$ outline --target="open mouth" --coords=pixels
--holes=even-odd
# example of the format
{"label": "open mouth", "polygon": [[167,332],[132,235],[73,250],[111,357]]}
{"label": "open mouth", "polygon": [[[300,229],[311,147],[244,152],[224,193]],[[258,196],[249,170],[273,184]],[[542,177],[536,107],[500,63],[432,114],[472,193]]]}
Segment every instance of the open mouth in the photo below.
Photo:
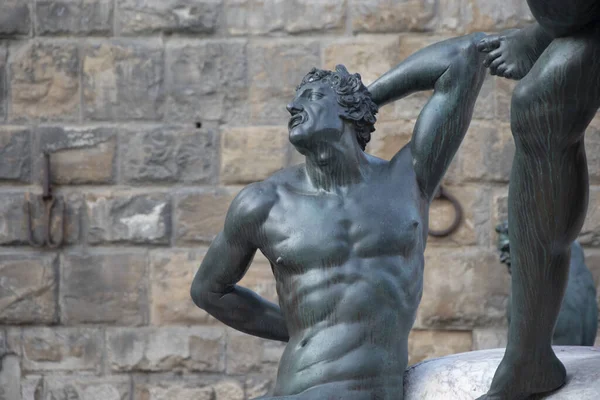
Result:
{"label": "open mouth", "polygon": [[288,123],[288,129],[290,130],[299,125],[305,122],[306,118],[306,115],[302,112],[296,114],[291,117]]}

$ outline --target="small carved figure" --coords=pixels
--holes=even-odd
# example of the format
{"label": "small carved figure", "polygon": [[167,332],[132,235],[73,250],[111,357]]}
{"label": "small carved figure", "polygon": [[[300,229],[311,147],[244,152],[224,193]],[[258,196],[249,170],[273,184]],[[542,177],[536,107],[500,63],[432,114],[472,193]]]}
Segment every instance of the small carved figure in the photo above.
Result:
{"label": "small carved figure", "polygon": [[558,316],[567,282],[571,245],[581,230],[587,210],[589,185],[583,134],[600,106],[600,0],[527,0],[536,23],[524,29],[508,31],[482,39],[478,48],[487,55],[485,63],[495,75],[520,80],[513,92],[511,107],[511,126],[516,148],[511,174],[508,207],[512,261],[512,289],[511,324],[509,329],[507,349],[493,379],[490,390],[482,399],[492,400],[518,400],[557,389],[566,382],[566,370],[551,348],[553,331]]}
{"label": "small carved figure", "polygon": [[[222,322],[240,331],[260,337],[287,342],[271,399],[350,400],[398,400],[403,398],[403,376],[408,360],[408,338],[422,294],[424,257],[430,203],[469,126],[485,72],[476,44],[485,35],[473,34],[436,43],[417,52],[366,88],[358,74],[349,74],[345,67],[337,66],[335,71],[313,69],[303,79],[289,105],[289,140],[305,158],[306,163],[281,170],[264,181],[251,184],[242,190],[230,205],[223,229],[212,243],[193,281],[191,295],[196,304]],[[431,89],[435,91],[418,118],[411,142],[398,151],[390,162],[364,152],[374,130],[377,108],[415,92]],[[280,305],[269,302],[237,284],[247,271],[257,250],[261,251],[271,263]]]}
{"label": "small carved figure", "polygon": [[[576,240],[571,246],[571,253],[568,283],[553,335],[553,345],[566,346],[593,346],[596,338],[598,326],[598,307],[596,298],[597,294],[592,274],[585,264],[584,250]],[[500,259],[508,268],[509,274],[511,270],[510,246],[508,232],[508,222],[504,221],[495,228],[498,235],[497,247],[500,252]],[[510,311],[511,295],[509,301],[507,309],[507,318],[510,325]]]}

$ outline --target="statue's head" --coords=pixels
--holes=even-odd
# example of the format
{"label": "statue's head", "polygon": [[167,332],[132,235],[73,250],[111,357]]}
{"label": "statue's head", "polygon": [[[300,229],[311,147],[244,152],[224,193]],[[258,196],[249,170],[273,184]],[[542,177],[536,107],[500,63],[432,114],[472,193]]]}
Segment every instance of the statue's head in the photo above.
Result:
{"label": "statue's head", "polygon": [[340,140],[342,134],[349,131],[354,135],[360,147],[364,150],[371,137],[376,120],[377,106],[373,101],[370,93],[363,83],[358,73],[350,74],[343,65],[337,65],[335,71],[330,71],[313,68],[304,78],[296,90],[296,95],[287,108],[291,115],[288,126],[289,130],[290,140],[298,149],[310,149],[324,142],[332,143]]}
{"label": "statue's head", "polygon": [[511,268],[510,247],[508,229],[508,221],[504,221],[497,225],[495,229],[498,234],[497,241],[497,247],[500,252],[500,261],[507,265],[510,274]]}

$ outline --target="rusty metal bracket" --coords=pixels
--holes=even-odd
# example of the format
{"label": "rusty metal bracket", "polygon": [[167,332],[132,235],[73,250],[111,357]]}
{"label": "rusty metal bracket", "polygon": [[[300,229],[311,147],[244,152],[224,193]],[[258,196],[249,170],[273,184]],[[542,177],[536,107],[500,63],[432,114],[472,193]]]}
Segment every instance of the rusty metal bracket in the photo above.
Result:
{"label": "rusty metal bracket", "polygon": [[[35,225],[33,219],[33,208],[29,193],[25,194],[24,212],[27,217],[27,229],[28,241],[31,246],[40,248],[45,247],[54,249],[59,247],[63,244],[65,229],[65,205],[64,201],[57,201],[52,192],[51,181],[50,154],[46,152],[43,154],[42,171],[42,188],[43,192],[41,198],[44,212],[42,220],[44,236],[40,242],[36,241],[34,233],[35,231]],[[60,222],[58,232],[58,236],[54,241],[52,237],[52,217],[55,208]]]}
{"label": "rusty metal bracket", "polygon": [[442,199],[450,202],[454,208],[455,214],[454,219],[452,223],[448,228],[440,230],[434,230],[430,229],[428,234],[434,237],[444,237],[448,236],[457,230],[460,225],[462,221],[463,215],[463,210],[461,205],[457,198],[452,195],[446,191],[442,185],[440,185],[434,199]]}

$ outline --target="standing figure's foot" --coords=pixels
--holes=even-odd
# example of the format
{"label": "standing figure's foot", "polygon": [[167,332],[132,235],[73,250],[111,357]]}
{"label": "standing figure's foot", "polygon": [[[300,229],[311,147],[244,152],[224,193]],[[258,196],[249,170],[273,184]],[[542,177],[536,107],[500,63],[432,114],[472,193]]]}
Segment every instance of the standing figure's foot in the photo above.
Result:
{"label": "standing figure's foot", "polygon": [[510,79],[520,80],[529,72],[542,53],[548,46],[553,39],[536,24],[530,27],[522,29],[513,29],[505,31],[497,35],[490,35],[480,41],[478,46],[479,52],[488,53],[484,61],[484,65],[489,68],[492,75],[496,75]]}
{"label": "standing figure's foot", "polygon": [[550,392],[560,388],[566,383],[566,370],[563,364],[556,356],[551,349],[547,356],[531,359],[531,354],[526,355],[525,360],[522,355],[513,358],[506,353],[494,376],[489,392],[476,400],[526,400],[531,396],[537,394]]}

